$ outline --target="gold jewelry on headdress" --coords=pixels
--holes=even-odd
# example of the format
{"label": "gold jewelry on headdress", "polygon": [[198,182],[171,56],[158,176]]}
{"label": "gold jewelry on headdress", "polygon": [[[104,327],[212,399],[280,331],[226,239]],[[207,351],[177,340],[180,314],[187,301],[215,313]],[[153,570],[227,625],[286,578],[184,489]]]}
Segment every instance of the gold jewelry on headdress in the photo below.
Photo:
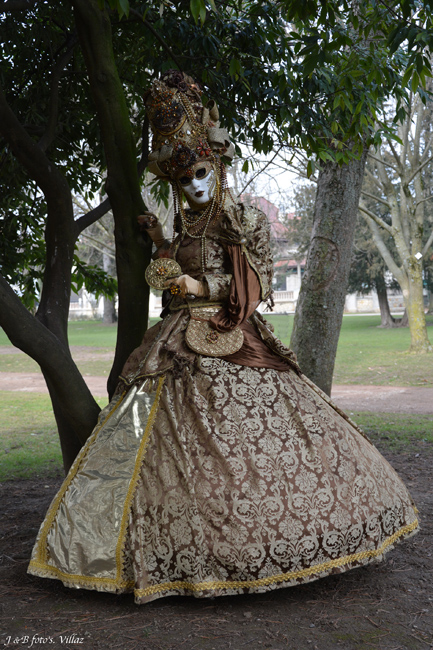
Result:
{"label": "gold jewelry on headdress", "polygon": [[[157,176],[168,180],[172,183],[175,214],[173,240],[175,239],[176,215],[179,215],[182,235],[201,240],[201,258],[203,274],[206,268],[206,234],[209,226],[222,210],[227,190],[227,181],[222,158],[233,159],[234,147],[226,130],[220,127],[218,109],[212,100],[204,107],[201,100],[202,92],[197,83],[186,74],[169,69],[159,80],[154,81],[145,98],[147,112],[153,133],[152,152],[149,156],[148,169]],[[178,180],[179,173],[188,174],[188,170],[198,161],[209,161],[215,170],[216,186],[211,201],[206,206],[198,219],[188,215],[183,206],[182,197],[182,188]]]}
{"label": "gold jewelry on headdress", "polygon": [[231,161],[235,150],[227,130],[220,127],[218,110],[213,100],[204,107],[201,100],[202,92],[197,83],[186,74],[169,69],[159,80],[155,80],[145,96],[146,108],[153,134],[152,151],[149,157],[148,169],[158,177],[173,180],[180,170],[186,169],[199,160],[215,160],[222,156]]}

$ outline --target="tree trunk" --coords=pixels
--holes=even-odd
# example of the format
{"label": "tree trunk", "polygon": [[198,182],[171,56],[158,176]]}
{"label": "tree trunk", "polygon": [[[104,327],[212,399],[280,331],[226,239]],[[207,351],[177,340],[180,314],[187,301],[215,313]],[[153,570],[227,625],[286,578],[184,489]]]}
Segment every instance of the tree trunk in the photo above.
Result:
{"label": "tree trunk", "polygon": [[408,279],[407,285],[402,287],[404,300],[406,306],[411,338],[410,352],[432,352],[433,350],[428,338],[426,324],[423,293],[422,264],[413,256],[409,259],[407,267]]}
{"label": "tree trunk", "polygon": [[407,309],[405,308],[404,312],[401,318],[398,318],[392,317],[393,321],[393,325],[391,327],[397,328],[404,327],[408,327],[409,323]]}
{"label": "tree trunk", "polygon": [[118,318],[118,331],[115,358],[108,382],[109,395],[114,392],[121,369],[132,350],[140,344],[148,323],[148,310],[149,288],[144,279],[144,273],[151,256],[151,242],[149,238],[143,247],[136,218],[145,208],[140,191],[136,151],[125,94],[119,77],[114,58],[110,20],[106,11],[100,9],[98,0],[74,0],[76,25],[89,76],[91,91],[97,110],[107,164],[107,174],[106,191],[109,197],[115,224],[116,257],[119,297]]}
{"label": "tree trunk", "polygon": [[393,328],[408,327],[409,323],[407,310],[406,308],[401,318],[397,318],[393,317],[390,311],[389,304],[385,282],[376,282],[376,286],[381,316],[381,323],[380,328]]}
{"label": "tree trunk", "polygon": [[409,326],[409,322],[407,309],[406,308],[401,319],[398,320],[398,326],[401,327],[407,327]]}
{"label": "tree trunk", "polygon": [[0,323],[12,343],[34,359],[40,366],[48,386],[58,427],[65,469],[69,469],[78,451],[91,432],[97,420],[99,408],[71,357],[68,343],[67,330],[71,283],[71,272],[75,242],[78,232],[74,219],[71,193],[66,179],[58,167],[49,160],[45,153],[21,125],[9,106],[0,88],[0,130],[17,159],[43,192],[47,206],[47,214],[45,234],[46,246],[46,262],[40,303],[35,317],[24,306],[0,274]]}
{"label": "tree trunk", "polygon": [[117,320],[115,305],[115,299],[110,299],[104,296],[103,301],[103,324],[114,324]]}
{"label": "tree trunk", "polygon": [[358,206],[367,152],[365,149],[361,158],[342,166],[332,163],[323,163],[319,176],[311,240],[306,266],[306,270],[297,304],[291,341],[291,346],[296,353],[302,371],[326,393],[330,394],[337,347],[342,320],[351,261],[351,252],[355,227],[358,213]]}
{"label": "tree trunk", "polygon": [[100,408],[92,396],[83,378],[71,357],[69,348],[65,345],[27,310],[5,280],[0,276],[0,324],[13,344],[34,359],[40,366],[47,383],[59,432],[65,470],[68,471],[78,452],[92,431],[97,420]]}
{"label": "tree trunk", "polygon": [[381,316],[381,325],[378,327],[385,328],[390,328],[395,327],[395,320],[391,314],[389,304],[386,285],[384,280],[385,279],[381,278],[376,280],[375,284],[376,288]]}

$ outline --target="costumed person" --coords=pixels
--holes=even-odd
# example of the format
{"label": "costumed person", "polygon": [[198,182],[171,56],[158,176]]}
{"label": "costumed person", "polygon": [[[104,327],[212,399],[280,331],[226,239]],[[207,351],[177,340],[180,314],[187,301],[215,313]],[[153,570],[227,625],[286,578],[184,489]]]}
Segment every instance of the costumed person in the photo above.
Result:
{"label": "costumed person", "polygon": [[253,207],[235,203],[227,186],[224,162],[234,155],[227,131],[221,128],[215,103],[203,107],[199,85],[182,73],[169,71],[153,84],[145,99],[153,136],[149,170],[172,183],[175,206],[173,241],[166,240],[156,218],[149,213],[138,218],[158,247],[145,276],[151,286],[164,288],[162,320],[146,332],[142,344],[128,359],[111,403],[101,412],[98,425],[77,458],[47,514],[38,535],[29,568],[33,575],[59,579],[67,586],[119,593],[134,592],[138,604],[169,595],[211,596],[260,592],[300,584],[377,561],[397,542],[413,534],[418,526],[416,507],[398,475],[352,421],[299,370],[294,354],[273,335],[272,329],[256,309],[260,302],[270,299],[273,267],[269,246],[270,230],[265,214]]}

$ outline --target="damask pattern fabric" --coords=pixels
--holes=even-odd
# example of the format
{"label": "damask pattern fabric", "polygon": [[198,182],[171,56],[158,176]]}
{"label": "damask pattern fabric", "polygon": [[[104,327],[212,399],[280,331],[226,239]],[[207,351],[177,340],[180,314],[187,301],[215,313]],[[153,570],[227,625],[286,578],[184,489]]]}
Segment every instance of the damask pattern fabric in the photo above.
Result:
{"label": "damask pattern fabric", "polygon": [[[133,352],[124,367],[116,394],[101,416],[100,422],[71,470],[41,526],[29,573],[61,579],[65,585],[120,593],[134,591],[137,604],[174,593],[201,596],[258,592],[308,581],[378,560],[398,541],[414,533],[418,525],[415,506],[397,474],[350,419],[301,373],[294,354],[276,338],[266,320],[256,311],[243,324],[245,341],[257,339],[237,357],[214,359],[197,355],[184,342],[190,316],[184,297],[174,296],[164,309],[161,321],[146,332],[142,344]],[[228,296],[233,273],[228,247],[239,246],[260,282],[261,300],[269,296],[272,274],[267,218],[259,210],[238,206],[226,211],[207,231],[205,275],[211,296],[192,301],[192,306],[209,305],[211,297],[222,301]],[[176,243],[176,258],[184,273],[203,279],[201,241],[187,236]],[[248,354],[254,359],[255,368],[244,360]]]}
{"label": "damask pattern fabric", "polygon": [[416,526],[416,515],[408,492],[396,473],[367,439],[363,437],[293,371],[281,372],[266,369],[240,368],[222,359],[201,359],[201,370],[192,376],[187,373],[179,380],[167,377],[160,403],[160,408],[141,470],[140,488],[136,491],[131,508],[128,542],[137,602],[143,603],[169,594],[218,595],[260,591],[309,581],[332,572],[346,570],[380,558],[391,545],[390,540],[410,534]]}

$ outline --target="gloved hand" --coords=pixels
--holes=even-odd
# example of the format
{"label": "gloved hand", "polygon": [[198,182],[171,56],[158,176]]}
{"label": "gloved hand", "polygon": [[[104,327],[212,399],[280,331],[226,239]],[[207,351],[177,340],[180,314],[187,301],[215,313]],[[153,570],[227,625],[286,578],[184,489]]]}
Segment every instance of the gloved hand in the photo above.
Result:
{"label": "gloved hand", "polygon": [[162,227],[157,218],[153,213],[149,212],[145,212],[144,214],[138,216],[137,219],[139,226],[140,230],[145,231],[149,235],[156,246],[158,248],[164,244],[166,240],[163,231]]}
{"label": "gloved hand", "polygon": [[199,297],[203,297],[206,295],[205,286],[203,282],[195,280],[190,276],[185,274],[176,278],[172,278],[165,283],[165,287],[169,288],[173,284],[179,285],[182,295],[190,294]]}

